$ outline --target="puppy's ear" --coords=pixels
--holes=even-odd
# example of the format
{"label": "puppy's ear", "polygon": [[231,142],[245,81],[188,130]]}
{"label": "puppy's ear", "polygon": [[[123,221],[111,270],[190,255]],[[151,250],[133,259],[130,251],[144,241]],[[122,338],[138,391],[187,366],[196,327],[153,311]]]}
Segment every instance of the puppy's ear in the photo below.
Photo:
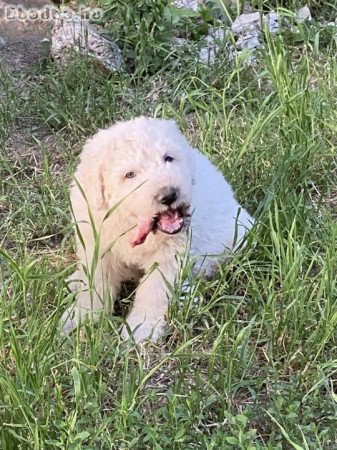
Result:
{"label": "puppy's ear", "polygon": [[109,130],[99,131],[95,136],[88,140],[84,146],[81,156],[81,161],[78,170],[78,175],[86,189],[86,194],[92,207],[98,210],[108,209],[112,194],[111,189],[111,176],[109,176],[109,168],[111,169],[113,163],[112,159],[114,138],[113,133]]}
{"label": "puppy's ear", "polygon": [[106,179],[106,171],[105,164],[104,162],[100,162],[98,166],[97,176],[96,195],[96,207],[98,210],[107,209],[109,208],[109,204],[110,194],[109,195]]}

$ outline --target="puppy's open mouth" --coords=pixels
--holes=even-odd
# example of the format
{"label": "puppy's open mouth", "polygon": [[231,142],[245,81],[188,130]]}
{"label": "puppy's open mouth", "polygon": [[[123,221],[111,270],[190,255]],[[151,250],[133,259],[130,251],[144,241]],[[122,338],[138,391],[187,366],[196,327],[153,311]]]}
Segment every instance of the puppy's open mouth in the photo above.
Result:
{"label": "puppy's open mouth", "polygon": [[169,210],[163,212],[156,215],[154,219],[154,229],[156,228],[164,233],[169,234],[175,234],[181,231],[184,225],[184,217],[183,213],[181,209],[177,209],[173,210],[169,209]]}
{"label": "puppy's open mouth", "polygon": [[174,209],[170,208],[162,212],[158,212],[154,217],[150,219],[140,220],[137,227],[136,233],[130,243],[134,247],[144,243],[146,239],[150,232],[155,232],[158,230],[166,234],[173,235],[179,233],[183,228],[185,224],[186,219],[188,216],[186,207],[181,207]]}

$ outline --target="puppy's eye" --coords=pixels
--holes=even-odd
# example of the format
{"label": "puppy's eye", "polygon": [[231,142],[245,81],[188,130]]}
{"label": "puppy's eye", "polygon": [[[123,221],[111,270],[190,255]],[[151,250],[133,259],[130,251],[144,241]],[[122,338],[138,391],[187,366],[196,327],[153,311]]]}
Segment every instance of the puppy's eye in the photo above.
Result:
{"label": "puppy's eye", "polygon": [[168,155],[164,155],[164,160],[165,162],[169,162],[170,163],[174,161],[174,158]]}
{"label": "puppy's eye", "polygon": [[135,173],[132,171],[129,172],[125,174],[125,178],[133,178],[135,177]]}

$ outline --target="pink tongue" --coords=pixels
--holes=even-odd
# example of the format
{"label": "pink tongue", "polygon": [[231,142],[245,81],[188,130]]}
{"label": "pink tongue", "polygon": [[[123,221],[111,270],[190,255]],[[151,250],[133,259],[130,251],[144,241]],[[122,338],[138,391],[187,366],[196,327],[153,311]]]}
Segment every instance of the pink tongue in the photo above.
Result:
{"label": "pink tongue", "polygon": [[[182,220],[177,211],[173,212],[165,212],[161,213],[158,220],[159,229],[169,234],[172,234],[181,229],[182,225]],[[138,226],[134,236],[130,241],[131,246],[134,247],[143,244],[149,234],[153,229],[153,219],[143,219],[138,222]]]}
{"label": "pink tongue", "polygon": [[159,223],[160,227],[161,230],[171,234],[175,232],[181,228],[181,218],[177,212],[171,213],[167,213],[165,212],[160,215]]}
{"label": "pink tongue", "polygon": [[140,245],[144,243],[148,235],[152,230],[153,226],[153,219],[146,219],[144,220],[140,220],[138,224],[136,232],[133,238],[130,242],[131,246],[134,247],[138,245]]}

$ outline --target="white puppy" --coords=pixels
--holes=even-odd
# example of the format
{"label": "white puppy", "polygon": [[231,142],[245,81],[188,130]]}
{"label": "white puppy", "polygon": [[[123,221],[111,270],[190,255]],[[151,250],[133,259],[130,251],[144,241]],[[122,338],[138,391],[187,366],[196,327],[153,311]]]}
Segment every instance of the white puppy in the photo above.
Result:
{"label": "white puppy", "polygon": [[136,342],[149,337],[155,340],[163,333],[170,294],[170,289],[179,268],[178,254],[184,254],[187,246],[187,228],[191,230],[190,255],[195,258],[195,272],[211,275],[229,251],[236,248],[253,222],[253,218],[235,201],[231,188],[223,177],[204,155],[190,146],[173,121],[141,117],[125,122],[120,122],[108,129],[100,131],[85,144],[71,190],[71,200],[74,218],[77,224],[77,247],[78,269],[72,277],[78,291],[77,301],[63,316],[64,330],[68,332],[78,325],[80,318],[90,311],[95,319],[98,311],[108,306],[110,300],[117,297],[122,283],[133,278],[139,280],[133,307],[127,319],[128,326],[122,329],[122,336],[128,336],[128,327],[132,331]]}

